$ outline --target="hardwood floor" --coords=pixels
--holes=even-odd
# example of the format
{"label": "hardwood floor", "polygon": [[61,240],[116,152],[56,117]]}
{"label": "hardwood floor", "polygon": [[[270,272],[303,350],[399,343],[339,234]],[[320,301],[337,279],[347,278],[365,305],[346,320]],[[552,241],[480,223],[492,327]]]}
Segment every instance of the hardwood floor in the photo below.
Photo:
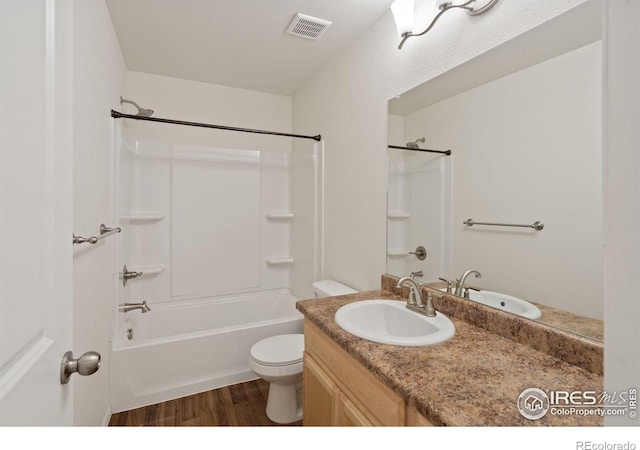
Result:
{"label": "hardwood floor", "polygon": [[[132,410],[114,414],[111,418],[109,426],[273,426],[282,425],[272,422],[265,413],[269,384],[263,380],[259,379],[177,399]],[[301,421],[284,426],[302,426]]]}

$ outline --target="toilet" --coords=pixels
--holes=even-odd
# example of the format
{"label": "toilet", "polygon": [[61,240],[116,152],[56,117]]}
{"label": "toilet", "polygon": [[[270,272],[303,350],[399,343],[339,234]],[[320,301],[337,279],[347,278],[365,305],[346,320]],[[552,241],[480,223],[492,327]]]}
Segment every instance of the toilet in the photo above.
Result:
{"label": "toilet", "polygon": [[[267,416],[275,423],[292,423],[302,419],[302,397],[301,393],[303,364],[304,340],[304,334],[285,334],[270,337],[260,340],[251,347],[249,362],[250,369],[261,378],[270,383],[266,411]],[[345,285],[333,280],[324,280],[313,283],[313,290],[316,298],[356,293],[359,292]]]}

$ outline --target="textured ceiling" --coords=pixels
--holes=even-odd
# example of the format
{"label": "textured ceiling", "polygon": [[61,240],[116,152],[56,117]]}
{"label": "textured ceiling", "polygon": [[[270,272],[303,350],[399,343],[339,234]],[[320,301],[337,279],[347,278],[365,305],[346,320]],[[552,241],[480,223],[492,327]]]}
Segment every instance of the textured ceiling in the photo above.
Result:
{"label": "textured ceiling", "polygon": [[[388,13],[392,0],[106,0],[128,69],[137,71],[287,95],[293,94],[301,84],[351,41]],[[297,37],[284,33],[297,12],[334,22],[317,41]]]}

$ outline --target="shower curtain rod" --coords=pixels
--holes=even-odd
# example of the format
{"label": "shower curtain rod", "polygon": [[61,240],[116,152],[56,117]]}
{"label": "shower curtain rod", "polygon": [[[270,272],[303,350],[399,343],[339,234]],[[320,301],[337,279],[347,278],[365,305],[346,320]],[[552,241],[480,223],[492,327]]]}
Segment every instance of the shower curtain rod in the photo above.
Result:
{"label": "shower curtain rod", "polygon": [[176,120],[143,116],[124,114],[114,110],[111,110],[111,117],[116,118],[126,118],[138,120],[157,122],[206,128],[211,128],[225,130],[262,134],[282,136],[306,139],[312,139],[316,141],[321,141],[321,135],[311,136],[277,132],[253,129],[226,126],[202,123]]}
{"label": "shower curtain rod", "polygon": [[435,150],[418,148],[404,147],[402,146],[388,145],[388,148],[407,150],[414,151],[426,152],[443,154],[447,155],[451,155],[451,150],[442,151],[440,150]]}

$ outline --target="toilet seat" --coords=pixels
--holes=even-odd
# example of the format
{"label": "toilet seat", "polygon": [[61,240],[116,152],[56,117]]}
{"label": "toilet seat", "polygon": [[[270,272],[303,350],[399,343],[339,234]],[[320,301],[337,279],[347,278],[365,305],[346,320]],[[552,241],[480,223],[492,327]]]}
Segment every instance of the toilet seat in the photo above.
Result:
{"label": "toilet seat", "polygon": [[250,351],[252,361],[263,366],[272,367],[278,367],[295,365],[302,363],[304,348],[304,334],[285,334],[266,338],[253,345]]}

